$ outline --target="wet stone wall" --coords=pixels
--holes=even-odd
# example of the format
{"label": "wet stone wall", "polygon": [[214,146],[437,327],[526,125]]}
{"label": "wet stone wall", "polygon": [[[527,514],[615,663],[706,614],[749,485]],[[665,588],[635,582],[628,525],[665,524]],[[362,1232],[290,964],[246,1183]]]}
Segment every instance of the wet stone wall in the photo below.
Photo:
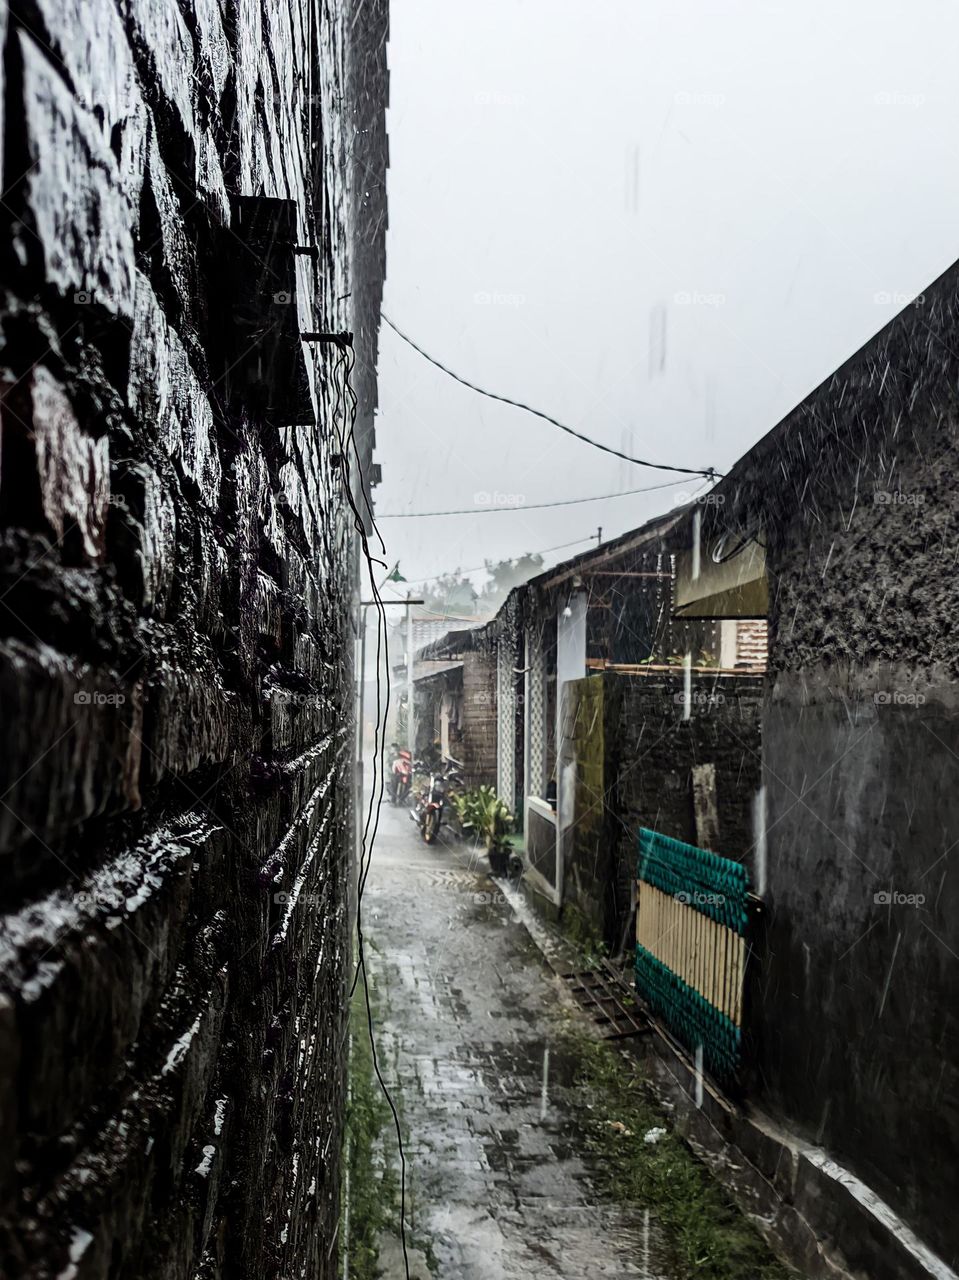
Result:
{"label": "wet stone wall", "polygon": [[[313,0],[19,0],[1,11],[3,139],[0,521],[0,1274],[36,1277],[320,1277],[335,1274],[343,1078],[344,997],[350,932],[353,595],[358,553],[346,487],[359,495],[372,444],[376,310],[382,278],[386,5],[348,6]],[[340,396],[327,351],[304,349],[302,385],[318,426],[287,429],[236,390],[222,300],[233,284],[237,196],[290,200],[298,240],[319,250],[290,260],[290,332],[300,329],[359,329],[360,442],[355,451],[338,439]],[[381,140],[365,152],[364,196],[356,197],[350,141],[361,130]],[[351,285],[362,302],[361,324],[351,312]]]}

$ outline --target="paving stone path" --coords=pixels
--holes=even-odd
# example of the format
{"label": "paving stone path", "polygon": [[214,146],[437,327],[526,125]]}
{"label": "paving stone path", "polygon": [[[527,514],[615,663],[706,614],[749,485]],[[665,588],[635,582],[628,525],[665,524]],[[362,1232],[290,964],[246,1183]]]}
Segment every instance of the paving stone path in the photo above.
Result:
{"label": "paving stone path", "polygon": [[[557,982],[497,884],[485,875],[486,861],[454,842],[435,848],[424,845],[405,812],[385,805],[364,901],[365,934],[372,945],[369,964],[385,1007],[379,1038],[380,1056],[399,1095],[408,1130],[408,1201],[416,1237],[431,1242],[441,1280],[500,1280],[611,1277],[657,1277],[655,1235],[641,1210],[632,1217],[595,1190],[570,1104],[576,1069],[559,1029],[566,1018]],[[402,1261],[391,1260],[387,1272],[390,1280],[403,1275]]]}

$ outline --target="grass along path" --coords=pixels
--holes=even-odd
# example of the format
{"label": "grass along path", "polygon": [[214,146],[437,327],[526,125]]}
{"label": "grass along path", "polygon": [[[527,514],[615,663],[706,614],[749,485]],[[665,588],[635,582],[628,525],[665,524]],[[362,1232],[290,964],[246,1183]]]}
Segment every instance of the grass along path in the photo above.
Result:
{"label": "grass along path", "polygon": [[[623,1203],[649,1209],[661,1228],[677,1280],[794,1280],[797,1274],[776,1258],[757,1230],[727,1196],[722,1187],[671,1126],[671,1119],[650,1099],[646,1083],[637,1063],[578,1029],[566,1029],[564,1036],[581,1063],[580,1089],[576,1091],[579,1118],[600,1187]],[[661,1130],[654,1142],[644,1140],[650,1130]]]}

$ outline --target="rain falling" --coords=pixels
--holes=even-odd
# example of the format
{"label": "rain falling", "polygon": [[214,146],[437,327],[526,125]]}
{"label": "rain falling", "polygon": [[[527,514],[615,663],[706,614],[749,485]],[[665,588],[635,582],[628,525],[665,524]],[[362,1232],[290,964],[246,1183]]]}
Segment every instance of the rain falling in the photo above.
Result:
{"label": "rain falling", "polygon": [[406,0],[12,0],[0,9],[0,734],[0,1279],[58,1280],[959,1280],[959,981],[959,662],[956,655],[959,441],[959,96],[955,74],[959,14],[930,0],[792,6]]}

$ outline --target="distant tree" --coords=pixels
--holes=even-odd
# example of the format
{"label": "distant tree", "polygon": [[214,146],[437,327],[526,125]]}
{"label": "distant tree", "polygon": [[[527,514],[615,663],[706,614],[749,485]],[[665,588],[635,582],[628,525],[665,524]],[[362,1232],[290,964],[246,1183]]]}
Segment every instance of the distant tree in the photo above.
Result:
{"label": "distant tree", "polygon": [[488,578],[478,593],[470,581],[458,569],[440,576],[424,588],[425,605],[431,612],[456,616],[470,616],[476,613],[488,614],[495,612],[512,588],[526,581],[541,570],[544,562],[542,556],[536,553],[527,553],[518,558],[484,562]]}
{"label": "distant tree", "polygon": [[426,587],[424,594],[427,609],[434,613],[458,616],[470,616],[476,613],[477,605],[477,593],[470,581],[461,574],[459,570],[454,570],[439,577]]}
{"label": "distant tree", "polygon": [[486,561],[485,566],[489,579],[482,587],[480,595],[480,602],[484,613],[497,609],[513,588],[527,581],[541,571],[544,561],[539,553],[527,553],[516,559],[507,559],[496,562]]}

